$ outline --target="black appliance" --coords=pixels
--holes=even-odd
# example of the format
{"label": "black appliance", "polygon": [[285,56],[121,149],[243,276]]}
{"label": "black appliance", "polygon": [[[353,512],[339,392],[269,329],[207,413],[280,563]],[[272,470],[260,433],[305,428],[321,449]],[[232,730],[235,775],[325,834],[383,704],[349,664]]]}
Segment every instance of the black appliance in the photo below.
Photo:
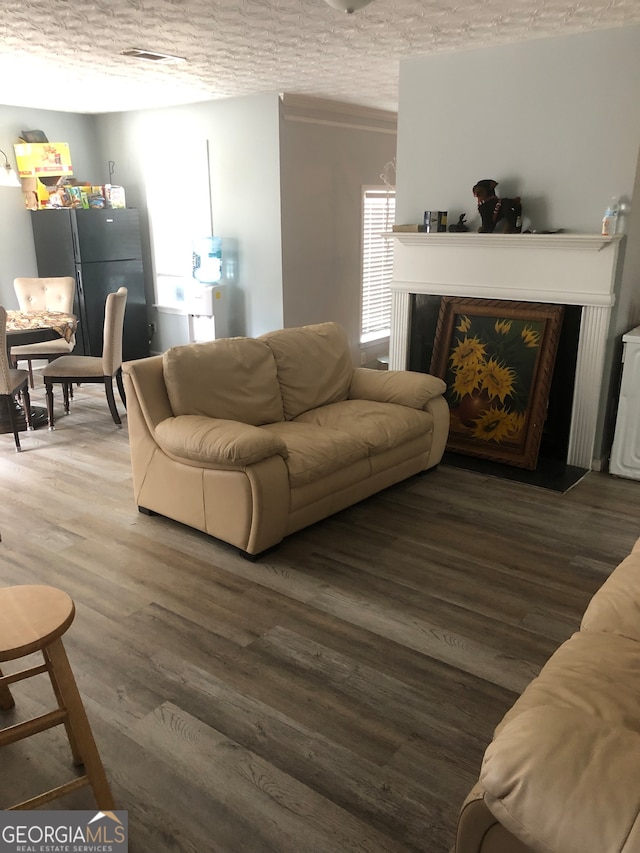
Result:
{"label": "black appliance", "polygon": [[102,356],[104,316],[106,296],[124,285],[128,291],[124,322],[123,341],[123,357],[125,361],[149,356],[148,324],[138,211],[134,209],[62,209],[31,211],[38,272],[39,277],[73,276],[76,281],[74,312],[79,320],[74,353],[95,356]]}

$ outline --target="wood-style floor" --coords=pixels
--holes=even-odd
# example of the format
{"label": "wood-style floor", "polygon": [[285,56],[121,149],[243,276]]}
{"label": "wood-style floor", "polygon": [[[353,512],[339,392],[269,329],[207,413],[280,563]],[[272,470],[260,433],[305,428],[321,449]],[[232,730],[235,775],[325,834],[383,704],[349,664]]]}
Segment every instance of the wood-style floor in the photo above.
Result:
{"label": "wood-style floor", "polygon": [[[452,844],[458,807],[474,782],[493,727],[560,642],[576,630],[587,601],[640,535],[640,483],[591,473],[565,496],[447,467],[403,483],[294,536],[260,562],[249,563],[229,547],[170,521],[141,515],[133,504],[126,429],[115,429],[100,387],[77,388],[70,417],[60,411],[55,433],[42,430],[23,436],[24,453],[15,454],[12,436],[0,436],[0,584],[45,583],[65,588],[77,603],[77,616],[66,637],[66,645],[119,808],[129,810],[130,851],[205,853],[445,853]],[[5,749],[0,756],[0,808],[65,780],[73,773],[61,729]],[[42,710],[51,694],[43,676],[14,687],[18,708],[4,715],[9,723]],[[87,789],[56,803],[59,808],[94,808]],[[42,389],[35,389],[34,402],[44,404]]]}

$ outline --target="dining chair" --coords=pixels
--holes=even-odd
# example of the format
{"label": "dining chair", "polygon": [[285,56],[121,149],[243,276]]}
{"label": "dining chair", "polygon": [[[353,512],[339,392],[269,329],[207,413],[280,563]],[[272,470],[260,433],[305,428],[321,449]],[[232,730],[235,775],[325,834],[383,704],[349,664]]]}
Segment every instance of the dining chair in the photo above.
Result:
{"label": "dining chair", "polygon": [[[18,300],[19,310],[24,312],[43,311],[52,311],[72,314],[75,294],[75,281],[72,276],[36,278],[19,277],[14,279],[14,289]],[[45,360],[50,362],[61,356],[71,354],[77,341],[74,333],[68,342],[63,337],[11,347],[11,360],[16,366],[18,361],[27,360],[30,388],[34,388],[32,360]]]}
{"label": "dining chair", "polygon": [[42,372],[46,390],[49,429],[54,430],[54,411],[53,384],[62,384],[65,413],[69,413],[70,387],[72,383],[104,383],[107,401],[115,424],[120,427],[121,421],[114,398],[113,381],[115,377],[120,397],[126,410],[126,399],[121,371],[122,359],[122,340],[125,309],[128,290],[121,286],[118,291],[107,295],[105,306],[105,313],[103,339],[103,351],[101,357],[73,355],[62,356],[49,363]]}
{"label": "dining chair", "polygon": [[5,402],[16,446],[16,451],[21,451],[19,432],[18,414],[13,407],[16,395],[21,394],[22,398],[24,415],[27,426],[31,430],[31,421],[30,414],[31,408],[28,385],[28,371],[15,369],[10,367],[7,349],[6,331],[7,313],[5,308],[0,305],[0,396]]}

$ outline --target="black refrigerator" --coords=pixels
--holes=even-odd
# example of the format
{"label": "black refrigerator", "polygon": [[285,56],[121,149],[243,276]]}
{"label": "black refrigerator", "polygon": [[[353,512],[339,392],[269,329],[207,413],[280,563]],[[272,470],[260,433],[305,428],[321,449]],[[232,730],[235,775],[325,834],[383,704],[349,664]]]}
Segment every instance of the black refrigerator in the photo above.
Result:
{"label": "black refrigerator", "polygon": [[134,209],[62,209],[31,211],[38,272],[39,277],[73,276],[76,281],[74,312],[79,320],[74,353],[101,357],[103,345],[103,328],[106,296],[124,285],[128,291],[124,322],[123,341],[123,357],[125,361],[149,356],[148,324],[138,211]]}

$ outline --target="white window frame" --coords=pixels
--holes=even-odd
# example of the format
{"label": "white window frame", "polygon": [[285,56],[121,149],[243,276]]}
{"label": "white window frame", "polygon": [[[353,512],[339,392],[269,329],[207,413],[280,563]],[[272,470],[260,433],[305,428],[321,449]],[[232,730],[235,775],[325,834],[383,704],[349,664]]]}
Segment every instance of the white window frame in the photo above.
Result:
{"label": "white window frame", "polygon": [[393,240],[379,236],[384,232],[391,232],[395,219],[395,191],[385,186],[364,186],[362,196],[362,254],[360,340],[362,345],[389,337],[391,322],[391,293],[389,287],[392,279],[393,267]]}

